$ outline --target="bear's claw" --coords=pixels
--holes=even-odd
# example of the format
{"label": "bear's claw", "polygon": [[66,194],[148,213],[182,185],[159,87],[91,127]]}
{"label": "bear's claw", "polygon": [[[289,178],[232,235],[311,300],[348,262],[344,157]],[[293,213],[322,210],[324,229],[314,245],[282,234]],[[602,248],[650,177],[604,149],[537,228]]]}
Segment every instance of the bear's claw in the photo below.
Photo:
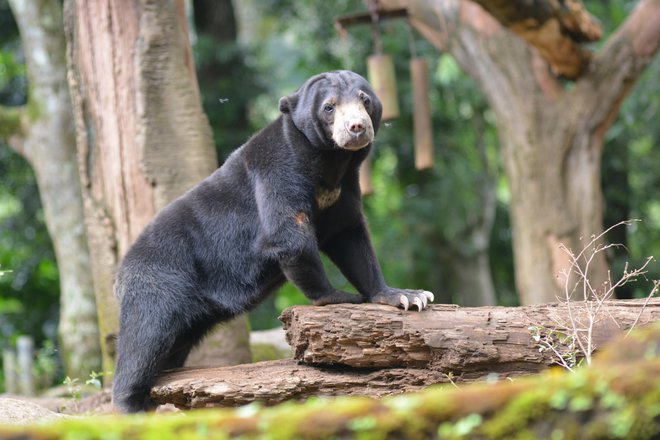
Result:
{"label": "bear's claw", "polygon": [[387,290],[378,294],[371,298],[371,302],[389,305],[396,307],[400,307],[407,311],[412,306],[416,307],[418,311],[421,311],[427,307],[428,303],[434,301],[434,295],[430,292],[422,290],[414,290],[389,288]]}
{"label": "bear's claw", "polygon": [[401,295],[400,298],[400,302],[404,309],[405,310],[407,311],[409,307],[409,302],[408,298],[404,295]]}

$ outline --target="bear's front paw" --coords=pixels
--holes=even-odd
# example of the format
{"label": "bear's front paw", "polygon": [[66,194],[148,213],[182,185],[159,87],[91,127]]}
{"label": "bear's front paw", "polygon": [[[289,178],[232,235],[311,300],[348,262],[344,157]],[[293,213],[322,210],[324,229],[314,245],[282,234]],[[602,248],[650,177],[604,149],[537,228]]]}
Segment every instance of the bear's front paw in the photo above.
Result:
{"label": "bear's front paw", "polygon": [[434,301],[434,294],[428,291],[404,289],[388,288],[387,290],[378,294],[371,298],[371,302],[389,305],[396,307],[401,307],[405,310],[408,310],[412,306],[416,306],[418,311],[421,311],[426,308],[428,303]]}

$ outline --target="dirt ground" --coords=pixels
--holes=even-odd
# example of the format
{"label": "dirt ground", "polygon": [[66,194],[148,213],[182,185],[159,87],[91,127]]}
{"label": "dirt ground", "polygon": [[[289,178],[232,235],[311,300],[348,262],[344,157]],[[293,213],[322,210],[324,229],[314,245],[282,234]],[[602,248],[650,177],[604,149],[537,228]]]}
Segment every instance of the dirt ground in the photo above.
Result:
{"label": "dirt ground", "polygon": [[0,396],[0,423],[21,424],[37,423],[62,418],[86,415],[92,415],[113,414],[110,390],[103,390],[77,399],[61,397],[30,397],[4,394]]}

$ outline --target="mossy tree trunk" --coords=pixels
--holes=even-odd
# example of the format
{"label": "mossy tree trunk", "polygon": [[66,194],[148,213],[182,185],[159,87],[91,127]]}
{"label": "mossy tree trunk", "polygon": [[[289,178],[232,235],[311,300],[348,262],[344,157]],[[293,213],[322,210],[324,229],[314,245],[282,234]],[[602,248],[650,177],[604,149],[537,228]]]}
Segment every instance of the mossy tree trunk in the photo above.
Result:
{"label": "mossy tree trunk", "polygon": [[[87,230],[92,250],[93,273],[97,298],[105,369],[112,369],[114,360],[114,337],[118,329],[118,305],[112,289],[114,273],[122,256],[156,212],[215,170],[217,162],[209,124],[202,110],[189,40],[183,0],[160,2],[133,0],[81,2],[70,0],[65,2],[65,26],[68,45],[69,82],[74,105],[80,173],[82,181]],[[249,358],[246,320],[242,317],[219,330],[225,351],[226,363],[246,362]]]}
{"label": "mossy tree trunk", "polygon": [[90,258],[85,232],[80,181],[78,173],[72,113],[66,75],[65,44],[60,3],[55,0],[10,0],[10,4],[20,32],[27,68],[29,90],[27,106],[19,108],[3,108],[0,114],[4,127],[2,135],[13,148],[27,159],[35,172],[47,228],[53,244],[60,278],[60,303],[59,326],[60,351],[66,374],[72,377],[85,378],[93,371],[101,371],[101,358],[93,284],[90,267]]}
{"label": "mossy tree trunk", "polygon": [[[581,67],[572,75],[577,78],[572,87],[565,87],[549,68],[547,51],[539,51],[505,28],[479,6],[471,1],[387,0],[381,2],[385,8],[404,6],[408,8],[413,26],[438,48],[451,54],[480,87],[494,112],[505,170],[511,190],[510,212],[512,221],[516,286],[523,304],[550,302],[563,295],[559,274],[570,270],[570,261],[560,244],[579,253],[592,237],[602,234],[603,197],[600,183],[601,161],[604,134],[616,118],[621,103],[641,73],[658,50],[660,26],[660,1],[642,0],[602,48],[591,57],[587,68]],[[599,252],[591,262],[588,274],[592,286],[599,290],[608,279],[608,269],[604,252]],[[539,32],[533,37],[547,45],[552,45],[552,33]]]}

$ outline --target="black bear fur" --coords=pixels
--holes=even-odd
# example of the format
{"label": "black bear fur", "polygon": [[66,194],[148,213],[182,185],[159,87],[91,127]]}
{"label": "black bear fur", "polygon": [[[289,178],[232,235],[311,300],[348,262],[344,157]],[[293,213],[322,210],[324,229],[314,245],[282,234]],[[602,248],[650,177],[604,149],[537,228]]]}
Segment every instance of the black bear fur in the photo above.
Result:
{"label": "black bear fur", "polygon": [[[389,288],[386,284],[370,242],[362,208],[358,174],[359,165],[367,156],[380,122],[382,106],[365,79],[351,71],[337,71],[318,75],[307,80],[293,95],[280,99],[281,116],[250,139],[232,154],[220,168],[188,192],[164,208],[144,230],[123,259],[116,278],[115,292],[120,301],[120,330],[117,343],[118,359],[113,388],[113,402],[121,411],[134,412],[154,408],[149,393],[157,374],[166,369],[181,367],[190,351],[214,325],[249,310],[288,280],[298,287],[314,304],[377,302],[406,308],[413,303],[421,311],[432,297],[429,292]],[[355,295],[333,289],[324,272],[319,251],[327,255],[359,292]]]}

